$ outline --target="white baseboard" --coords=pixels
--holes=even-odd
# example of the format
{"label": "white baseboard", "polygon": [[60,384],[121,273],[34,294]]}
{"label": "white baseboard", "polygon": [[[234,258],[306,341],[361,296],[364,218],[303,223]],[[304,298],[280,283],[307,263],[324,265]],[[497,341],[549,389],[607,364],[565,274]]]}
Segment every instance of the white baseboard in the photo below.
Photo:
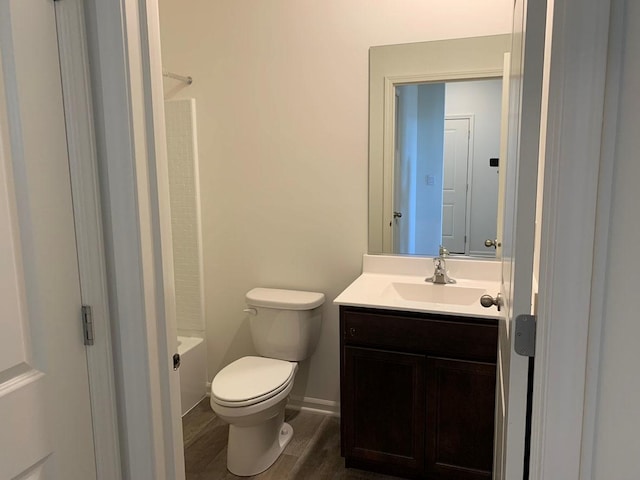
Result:
{"label": "white baseboard", "polygon": [[340,406],[339,402],[309,397],[302,397],[291,395],[287,407],[299,410],[306,411],[328,415],[336,417],[340,417]]}

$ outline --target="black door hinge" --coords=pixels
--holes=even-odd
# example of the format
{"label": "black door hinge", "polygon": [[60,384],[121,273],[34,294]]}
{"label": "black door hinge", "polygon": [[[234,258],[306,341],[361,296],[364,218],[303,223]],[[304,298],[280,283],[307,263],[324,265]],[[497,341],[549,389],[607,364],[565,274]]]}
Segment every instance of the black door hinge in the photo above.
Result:
{"label": "black door hinge", "polygon": [[89,346],[94,344],[94,327],[92,314],[92,310],[91,306],[83,305],[81,310],[83,330],[84,344]]}

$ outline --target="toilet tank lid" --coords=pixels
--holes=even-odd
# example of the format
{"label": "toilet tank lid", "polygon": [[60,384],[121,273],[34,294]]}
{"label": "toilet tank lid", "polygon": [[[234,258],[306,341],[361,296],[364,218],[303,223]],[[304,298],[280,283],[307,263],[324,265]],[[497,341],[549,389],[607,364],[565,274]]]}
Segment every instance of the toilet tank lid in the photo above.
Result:
{"label": "toilet tank lid", "polygon": [[248,305],[256,307],[261,307],[276,308],[288,310],[309,310],[318,307],[324,303],[325,297],[324,293],[268,288],[255,288],[246,293],[246,300]]}

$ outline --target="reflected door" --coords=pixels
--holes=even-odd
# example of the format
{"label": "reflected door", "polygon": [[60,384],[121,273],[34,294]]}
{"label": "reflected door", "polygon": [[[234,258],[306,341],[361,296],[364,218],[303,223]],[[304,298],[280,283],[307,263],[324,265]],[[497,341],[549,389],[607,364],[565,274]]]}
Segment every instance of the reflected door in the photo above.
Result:
{"label": "reflected door", "polygon": [[80,320],[81,300],[60,73],[54,3],[46,0],[0,0],[0,150],[0,303],[2,311],[0,318],[0,479],[96,479],[96,472],[86,356]]}
{"label": "reflected door", "polygon": [[443,190],[442,225],[442,245],[451,253],[466,254],[467,226],[467,204],[469,153],[470,125],[470,118],[447,118],[445,121],[444,140]]}
{"label": "reflected door", "polygon": [[394,253],[436,255],[442,242],[442,187],[445,87],[445,83],[431,83],[427,84],[401,86],[396,89],[395,148],[393,179],[393,211],[403,215],[391,219],[392,243]]}
{"label": "reflected door", "polygon": [[[410,121],[410,110],[416,108],[412,93],[404,91],[399,88],[396,92],[396,130],[395,141],[393,218],[392,235],[393,253],[412,253],[415,249],[415,214],[414,210],[415,196],[415,131],[416,127],[415,122]],[[413,107],[408,101],[414,102]]]}

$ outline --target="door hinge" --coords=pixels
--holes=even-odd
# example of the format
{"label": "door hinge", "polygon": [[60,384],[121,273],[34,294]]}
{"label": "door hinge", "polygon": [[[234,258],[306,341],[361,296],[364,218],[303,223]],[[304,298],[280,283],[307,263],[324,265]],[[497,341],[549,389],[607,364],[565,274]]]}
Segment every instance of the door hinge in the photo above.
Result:
{"label": "door hinge", "polygon": [[92,310],[91,306],[83,305],[82,308],[82,319],[83,329],[84,345],[94,345],[94,328],[92,314]]}
{"label": "door hinge", "polygon": [[530,357],[535,357],[536,325],[536,315],[522,314],[516,317],[515,330],[514,350],[520,355]]}

